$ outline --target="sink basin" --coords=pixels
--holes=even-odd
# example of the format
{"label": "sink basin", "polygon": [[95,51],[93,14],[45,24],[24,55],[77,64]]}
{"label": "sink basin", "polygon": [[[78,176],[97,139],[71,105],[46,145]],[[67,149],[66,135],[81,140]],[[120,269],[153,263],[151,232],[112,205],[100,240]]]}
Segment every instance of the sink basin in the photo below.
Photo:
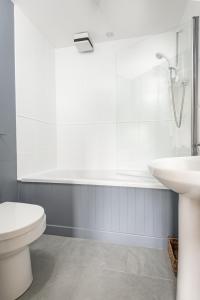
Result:
{"label": "sink basin", "polygon": [[150,164],[149,168],[153,176],[155,177],[162,183],[170,189],[180,194],[186,194],[190,197],[195,197],[195,195],[200,196],[200,157],[185,157],[169,158],[159,159],[154,161]]}
{"label": "sink basin", "polygon": [[177,291],[177,300],[200,300],[200,159],[199,155],[194,157],[189,157],[167,158],[155,160],[150,164],[149,168],[153,176],[157,178],[160,182],[170,189],[178,193],[179,195],[179,257]]}

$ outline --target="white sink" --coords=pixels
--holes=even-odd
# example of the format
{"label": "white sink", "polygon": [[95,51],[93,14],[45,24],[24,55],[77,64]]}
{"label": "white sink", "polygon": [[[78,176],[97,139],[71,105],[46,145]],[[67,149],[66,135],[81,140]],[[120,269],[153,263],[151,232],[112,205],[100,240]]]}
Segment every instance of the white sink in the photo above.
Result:
{"label": "white sink", "polygon": [[160,159],[152,162],[149,167],[152,174],[154,176],[162,183],[170,189],[178,193],[179,193],[179,258],[178,275],[177,300],[200,300],[200,157],[184,157]]}

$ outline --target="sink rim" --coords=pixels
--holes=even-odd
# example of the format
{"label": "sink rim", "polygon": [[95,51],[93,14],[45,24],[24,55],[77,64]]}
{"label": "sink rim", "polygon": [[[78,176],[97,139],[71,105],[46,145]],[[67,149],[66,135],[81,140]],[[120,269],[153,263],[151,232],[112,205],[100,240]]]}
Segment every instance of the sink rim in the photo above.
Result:
{"label": "sink rim", "polygon": [[[150,171],[152,171],[155,169],[159,169],[163,171],[168,171],[186,173],[193,173],[195,174],[200,173],[200,156],[186,156],[184,157],[174,157],[162,158],[156,159],[152,161],[148,164]],[[188,165],[184,165],[184,163],[193,162],[191,163],[195,162],[198,161],[199,163],[199,169],[196,169],[190,168],[189,163]],[[169,165],[167,166],[166,164],[168,161]],[[173,162],[176,165],[172,165]]]}
{"label": "sink rim", "polygon": [[[181,157],[163,158],[152,161],[149,165],[149,169],[152,175],[158,179],[161,183],[177,193],[182,194],[187,194],[192,197],[196,197],[196,195],[200,195],[200,156],[189,156],[187,157]],[[197,161],[199,163],[197,166],[193,163]]]}

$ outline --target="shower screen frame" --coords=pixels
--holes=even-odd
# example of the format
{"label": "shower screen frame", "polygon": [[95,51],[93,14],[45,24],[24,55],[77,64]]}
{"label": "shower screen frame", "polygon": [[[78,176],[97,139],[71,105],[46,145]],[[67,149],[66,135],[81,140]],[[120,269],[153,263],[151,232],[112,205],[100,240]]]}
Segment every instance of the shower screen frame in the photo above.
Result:
{"label": "shower screen frame", "polygon": [[200,145],[199,140],[199,128],[198,115],[199,91],[199,86],[198,88],[199,82],[199,16],[194,16],[193,19],[193,28],[192,55],[192,108],[191,113],[192,111],[191,122],[191,156],[195,156],[199,155],[199,149]]}

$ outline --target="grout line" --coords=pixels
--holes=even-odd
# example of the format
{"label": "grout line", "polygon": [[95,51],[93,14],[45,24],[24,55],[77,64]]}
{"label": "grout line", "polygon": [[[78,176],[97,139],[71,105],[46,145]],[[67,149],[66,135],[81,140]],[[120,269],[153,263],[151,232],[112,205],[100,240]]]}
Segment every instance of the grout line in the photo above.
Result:
{"label": "grout line", "polygon": [[176,277],[174,275],[174,279],[167,278],[161,277],[150,276],[142,274],[137,274],[125,271],[112,269],[113,268],[103,267],[103,270],[105,270],[118,273],[122,273],[128,275],[145,278],[148,278],[156,280],[161,280],[165,281],[174,282],[176,281]]}
{"label": "grout line", "polygon": [[104,125],[102,126],[111,125],[129,124],[140,124],[144,123],[146,124],[151,123],[158,124],[166,122],[173,122],[173,120],[169,119],[165,119],[167,120],[157,120],[135,121],[129,121],[111,122],[83,122],[71,123],[67,123],[61,122],[57,123],[57,126],[74,126],[91,125]]}
{"label": "grout line", "polygon": [[31,120],[50,125],[54,125],[59,127],[64,126],[81,126],[86,125],[84,126],[99,125],[105,126],[108,125],[123,125],[128,124],[150,124],[148,123],[154,124],[158,124],[168,122],[173,122],[173,120],[172,119],[156,120],[146,120],[128,121],[124,121],[114,122],[110,121],[88,122],[52,122],[46,121],[39,119],[31,117],[18,114],[17,113],[17,117],[20,118]]}
{"label": "grout line", "polygon": [[39,119],[35,118],[22,115],[18,114],[17,113],[17,117],[20,118],[26,119],[42,123],[50,125],[57,125],[57,123],[56,122],[52,122],[46,121]]}

